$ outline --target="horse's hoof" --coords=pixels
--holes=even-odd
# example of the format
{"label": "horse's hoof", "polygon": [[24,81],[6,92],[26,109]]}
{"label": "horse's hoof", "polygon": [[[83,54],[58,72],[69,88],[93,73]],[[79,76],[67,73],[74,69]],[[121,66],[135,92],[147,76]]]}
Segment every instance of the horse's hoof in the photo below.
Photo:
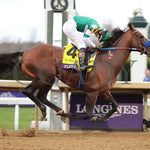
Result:
{"label": "horse's hoof", "polygon": [[97,120],[100,122],[104,122],[108,120],[108,118],[104,117],[100,118]]}
{"label": "horse's hoof", "polygon": [[104,122],[109,120],[107,119],[103,119]]}
{"label": "horse's hoof", "polygon": [[66,118],[61,116],[61,121],[65,123],[66,123]]}
{"label": "horse's hoof", "polygon": [[65,111],[61,110],[57,112],[56,115],[63,115],[65,113],[63,112]]}
{"label": "horse's hoof", "polygon": [[45,120],[46,116],[41,115],[41,116],[40,120],[43,121]]}
{"label": "horse's hoof", "polygon": [[94,122],[104,122],[108,120],[108,118],[105,118],[101,117],[103,118],[99,118],[95,116],[89,121]]}
{"label": "horse's hoof", "polygon": [[94,116],[90,121],[92,122],[96,122],[98,118],[99,117]]}

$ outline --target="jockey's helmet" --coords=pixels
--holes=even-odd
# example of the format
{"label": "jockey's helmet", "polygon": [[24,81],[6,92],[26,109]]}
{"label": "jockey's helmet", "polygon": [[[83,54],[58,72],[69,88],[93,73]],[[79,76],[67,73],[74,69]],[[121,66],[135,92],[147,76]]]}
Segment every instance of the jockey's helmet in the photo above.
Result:
{"label": "jockey's helmet", "polygon": [[109,38],[110,34],[106,29],[99,28],[101,29],[98,29],[95,33],[96,37],[100,40],[98,41],[105,41]]}
{"label": "jockey's helmet", "polygon": [[110,34],[108,31],[103,31],[105,32],[103,36],[103,34],[102,32],[103,37],[102,37],[101,41],[105,41],[109,38]]}

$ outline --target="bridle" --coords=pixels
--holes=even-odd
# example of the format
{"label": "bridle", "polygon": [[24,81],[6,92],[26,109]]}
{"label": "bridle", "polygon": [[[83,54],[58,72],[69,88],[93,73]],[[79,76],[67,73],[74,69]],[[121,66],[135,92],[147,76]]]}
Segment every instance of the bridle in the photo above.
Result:
{"label": "bridle", "polygon": [[[137,51],[141,52],[141,54],[145,53],[145,49],[149,46],[150,46],[150,40],[146,41],[148,42],[145,42],[143,46],[142,45],[137,36],[136,35],[137,31],[131,31],[132,35],[133,33],[134,38],[139,46],[137,47],[139,48],[135,48],[123,47],[116,47],[102,48],[99,50],[124,50]],[[121,39],[121,38],[122,37],[118,38]]]}
{"label": "bridle", "polygon": [[136,34],[138,32],[136,31],[131,31],[132,35],[133,33],[134,38],[136,41],[138,46],[137,51],[140,51],[142,55],[144,53],[145,49],[146,48],[144,44],[145,44],[144,42],[143,46]]}

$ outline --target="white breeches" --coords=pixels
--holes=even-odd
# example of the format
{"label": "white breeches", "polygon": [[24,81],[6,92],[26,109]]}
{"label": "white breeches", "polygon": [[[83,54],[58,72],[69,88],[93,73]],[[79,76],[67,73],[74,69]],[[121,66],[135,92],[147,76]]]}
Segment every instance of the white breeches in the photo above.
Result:
{"label": "white breeches", "polygon": [[89,38],[85,38],[83,37],[83,33],[82,33],[78,31],[77,30],[77,26],[76,22],[72,19],[73,20],[70,20],[64,23],[63,27],[63,31],[70,39],[74,44],[74,45],[78,47],[79,49],[84,48],[91,46],[95,47],[91,44],[90,45],[90,42],[88,42],[89,40]]}

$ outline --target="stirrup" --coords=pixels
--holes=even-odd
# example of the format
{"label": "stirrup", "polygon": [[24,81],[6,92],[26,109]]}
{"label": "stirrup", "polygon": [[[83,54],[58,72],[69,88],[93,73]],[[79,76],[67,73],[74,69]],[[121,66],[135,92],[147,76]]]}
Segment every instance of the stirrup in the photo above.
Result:
{"label": "stirrup", "polygon": [[87,69],[94,67],[94,65],[88,65],[90,66],[85,66],[86,70]]}
{"label": "stirrup", "polygon": [[94,65],[88,65],[90,66],[83,65],[85,66],[80,66],[81,71],[83,71],[90,68],[94,67]]}

